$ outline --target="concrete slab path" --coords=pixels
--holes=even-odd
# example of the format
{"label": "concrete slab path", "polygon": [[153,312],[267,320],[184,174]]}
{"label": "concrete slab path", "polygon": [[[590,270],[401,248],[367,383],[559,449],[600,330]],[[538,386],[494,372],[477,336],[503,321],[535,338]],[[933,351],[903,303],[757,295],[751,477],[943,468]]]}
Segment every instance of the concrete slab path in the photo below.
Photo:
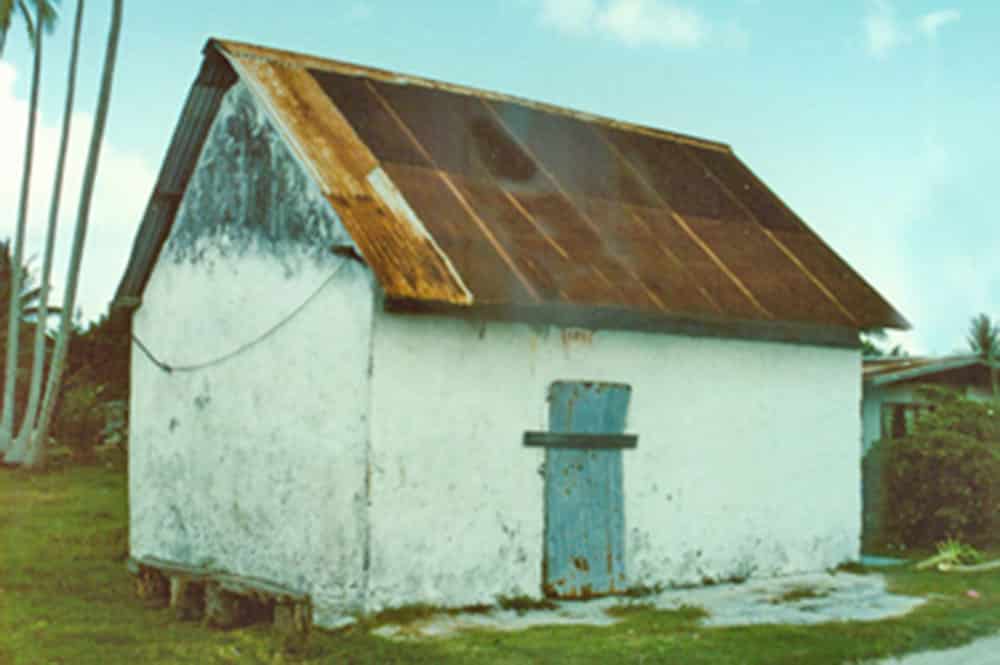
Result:
{"label": "concrete slab path", "polygon": [[709,615],[701,622],[706,626],[726,626],[760,624],[814,624],[835,621],[876,621],[905,614],[923,603],[925,599],[888,593],[884,578],[878,574],[860,575],[846,573],[826,574],[821,573],[749,581],[742,584],[728,584],[684,590],[673,590],[636,599],[606,598],[587,601],[563,601],[553,610],[534,610],[521,612],[498,610],[482,613],[439,614],[404,625],[384,625],[375,630],[376,634],[392,639],[412,639],[447,636],[466,629],[519,630],[542,625],[612,625],[620,620],[606,613],[609,608],[631,604],[651,604],[662,609],[675,609],[684,606],[696,606],[704,609]]}
{"label": "concrete slab path", "polygon": [[1000,634],[994,636],[980,639],[964,646],[946,650],[931,651],[908,655],[897,658],[891,658],[873,662],[868,665],[1000,665]]}

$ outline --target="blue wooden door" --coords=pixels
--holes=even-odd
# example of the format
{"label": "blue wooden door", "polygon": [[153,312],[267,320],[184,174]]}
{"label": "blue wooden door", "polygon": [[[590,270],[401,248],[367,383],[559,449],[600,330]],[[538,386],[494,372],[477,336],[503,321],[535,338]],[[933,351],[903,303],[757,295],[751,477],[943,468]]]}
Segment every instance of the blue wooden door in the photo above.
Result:
{"label": "blue wooden door", "polygon": [[[615,593],[625,588],[624,553],[624,511],[622,487],[622,448],[596,448],[581,438],[577,447],[571,437],[565,446],[547,448],[545,468],[545,519],[544,588],[547,595],[563,597],[585,597]],[[618,384],[572,382],[556,382],[550,388],[550,431],[555,433],[622,434],[631,388]]]}

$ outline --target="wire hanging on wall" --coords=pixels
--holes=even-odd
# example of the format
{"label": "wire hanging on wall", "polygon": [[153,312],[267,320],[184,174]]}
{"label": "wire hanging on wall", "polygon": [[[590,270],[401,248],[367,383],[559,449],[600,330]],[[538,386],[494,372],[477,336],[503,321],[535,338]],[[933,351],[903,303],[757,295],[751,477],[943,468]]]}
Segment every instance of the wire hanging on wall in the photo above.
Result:
{"label": "wire hanging on wall", "polygon": [[143,342],[140,338],[133,333],[130,337],[147,358],[156,366],[167,373],[196,371],[217,365],[227,361],[239,355],[260,343],[274,334],[292,320],[311,303],[338,274],[345,264],[350,263],[350,259],[345,258],[323,282],[300,304],[275,324],[256,337],[231,351],[210,360],[192,364],[176,365],[168,364],[157,357]]}

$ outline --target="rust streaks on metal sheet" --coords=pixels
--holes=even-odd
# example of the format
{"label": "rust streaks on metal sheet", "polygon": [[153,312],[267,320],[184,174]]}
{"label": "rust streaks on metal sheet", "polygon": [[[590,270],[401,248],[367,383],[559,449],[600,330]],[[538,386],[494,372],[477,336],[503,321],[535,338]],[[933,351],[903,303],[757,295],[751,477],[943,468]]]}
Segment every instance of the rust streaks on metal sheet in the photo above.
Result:
{"label": "rust streaks on metal sheet", "polygon": [[[528,142],[514,131],[491,103],[480,100],[483,107],[506,134],[537,167],[541,175],[543,187],[565,202],[579,221],[589,227],[589,233],[575,224],[572,235],[567,234],[567,239],[573,243],[571,250],[574,257],[587,256],[590,269],[611,292],[618,291],[618,296],[609,294],[602,297],[601,293],[579,294],[594,302],[616,302],[640,309],[670,311],[663,301],[632,268],[629,260],[619,260],[608,251],[606,244],[609,239],[607,229],[592,218],[587,206],[569,191],[550,169],[543,154],[538,154]],[[544,228],[524,204],[517,206],[539,229]]]}
{"label": "rust streaks on metal sheet", "polygon": [[532,216],[527,211],[519,201],[509,191],[503,190],[503,194],[513,207],[521,214],[524,219],[528,220],[551,247],[556,251],[565,259],[569,260],[570,256],[563,246],[556,241],[549,232],[539,226]]}
{"label": "rust streaks on metal sheet", "polygon": [[769,240],[763,230],[754,222],[737,222],[727,219],[688,217],[685,219],[728,267],[775,317],[782,320],[807,320],[836,325],[850,325],[850,321],[826,298],[797,266]]}
{"label": "rust streaks on metal sheet", "polygon": [[239,66],[263,95],[263,101],[279,119],[285,129],[286,137],[313,172],[325,194],[349,199],[362,198],[371,194],[364,185],[364,177],[377,166],[377,161],[371,154],[306,70],[259,60],[239,60]]}
{"label": "rust streaks on metal sheet", "polygon": [[631,171],[633,175],[657,201],[662,208],[668,211],[670,217],[732,283],[764,318],[773,319],[774,317],[758,300],[745,285],[726,265],[708,245],[691,227],[683,217],[677,213],[670,203],[639,168],[622,154],[619,148],[611,138],[599,130],[595,129],[595,133],[605,140],[611,151],[618,154],[620,160]]}
{"label": "rust streaks on metal sheet", "polygon": [[758,224],[807,269],[850,314],[855,326],[862,328],[877,326],[909,327],[909,323],[815,233],[762,181],[734,153],[724,156],[692,146],[685,146],[684,151],[696,157],[745,209],[751,212]]}
{"label": "rust streaks on metal sheet", "polygon": [[713,297],[685,263],[681,261],[671,248],[669,243],[662,242],[650,229],[645,220],[638,214],[634,208],[629,207],[629,213],[635,223],[635,228],[641,230],[640,244],[648,243],[648,247],[653,247],[668,259],[669,263],[676,268],[677,274],[670,279],[671,292],[682,295],[689,292],[686,282],[693,284],[695,290],[705,302],[696,299],[687,307],[678,307],[683,311],[697,312],[702,310],[706,303],[715,314],[721,314],[723,310]]}
{"label": "rust streaks on metal sheet", "polygon": [[589,310],[676,319],[807,323],[840,328],[907,325],[904,319],[795,215],[723,144],[633,125],[513,97],[324,59],[244,44],[212,41],[208,44],[236,63],[288,128],[289,139],[318,180],[391,300],[431,311],[437,303],[470,303],[500,312]]}
{"label": "rust streaks on metal sheet", "polygon": [[462,277],[463,282],[475,295],[475,302],[480,307],[488,305],[529,305],[537,302],[511,273],[506,265],[460,203],[434,170],[423,167],[386,163],[384,168],[394,183],[402,192],[410,206],[424,221],[429,231]]}
{"label": "rust streaks on metal sheet", "polygon": [[852,325],[858,325],[857,319],[817,276],[782,242],[775,235],[770,229],[763,225],[755,213],[733,192],[731,188],[716,175],[695,153],[682,147],[691,157],[694,161],[704,168],[706,174],[715,181],[730,198],[735,203],[756,223],[765,237],[769,239],[822,294],[830,301],[847,320]]}
{"label": "rust streaks on metal sheet", "polygon": [[438,169],[432,157],[391,105],[386,101],[371,82],[367,82],[368,89],[389,116],[393,118],[399,127],[417,149],[430,164],[435,167],[436,174],[451,192],[492,246],[495,251],[518,279],[523,287],[529,292],[536,301],[542,300],[534,287],[517,266],[512,258],[498,241],[491,231],[489,225],[479,216],[452,181],[448,174]]}
{"label": "rust streaks on metal sheet", "polygon": [[[669,216],[694,244],[698,246],[710,260],[731,282],[753,306],[756,310],[766,318],[773,318],[772,314],[764,308],[741,280],[733,274],[727,266],[699,235],[694,231],[685,219],[671,208],[666,200],[661,199],[661,204]],[[642,175],[636,172],[637,176],[642,182],[646,182]],[[650,183],[646,183],[651,191],[655,191]]]}
{"label": "rust streaks on metal sheet", "polygon": [[254,82],[301,158],[315,175],[326,197],[338,214],[389,297],[414,298],[458,304],[471,304],[472,297],[442,251],[436,246],[416,217],[407,214],[408,208],[386,188],[378,189],[378,162],[308,71],[263,60],[241,59],[238,67]]}

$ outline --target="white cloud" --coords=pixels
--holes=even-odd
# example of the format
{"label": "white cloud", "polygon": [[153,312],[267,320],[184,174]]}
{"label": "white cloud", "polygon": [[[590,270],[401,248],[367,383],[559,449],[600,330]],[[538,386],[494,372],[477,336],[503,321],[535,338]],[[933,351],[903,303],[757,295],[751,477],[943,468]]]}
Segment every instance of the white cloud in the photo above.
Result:
{"label": "white cloud", "polygon": [[886,0],[874,0],[870,5],[869,12],[864,19],[864,28],[869,52],[876,57],[883,57],[890,51],[908,40],[900,24],[890,3]]}
{"label": "white cloud", "polygon": [[961,17],[959,10],[949,9],[937,10],[922,15],[913,20],[902,20],[897,17],[894,7],[889,0],[870,0],[868,12],[862,21],[868,52],[877,58],[883,58],[891,51],[912,41],[916,37],[921,36],[930,41],[935,40],[939,31],[943,26],[958,21]]}
{"label": "white cloud", "polygon": [[567,33],[574,34],[586,34],[592,30],[597,16],[597,8],[594,0],[543,0],[541,4],[541,11],[540,18],[542,23]]}
{"label": "white cloud", "polygon": [[[144,158],[137,154],[122,151],[106,140],[102,148],[92,205],[77,301],[88,319],[104,313],[122,274],[129,255],[132,240],[152,187],[155,173]],[[27,120],[27,100],[16,96],[13,89],[17,73],[10,63],[0,62],[0,167],[0,239],[14,236],[21,178],[23,171],[23,154]],[[61,123],[61,115],[53,119],[40,117],[37,127],[25,251],[25,258],[36,257],[31,264],[36,273],[40,271]],[[62,286],[65,277],[87,150],[93,119],[90,113],[78,112],[74,114],[59,221],[59,232],[53,273],[54,301],[61,300]],[[109,131],[114,121],[113,116],[109,121]]]}
{"label": "white cloud", "polygon": [[599,3],[595,0],[541,0],[540,19],[542,23],[571,35],[586,35],[595,34],[631,46],[654,45],[692,48],[703,44],[710,31],[708,23],[696,10],[663,0],[609,0]]}
{"label": "white cloud", "polygon": [[936,38],[938,30],[942,27],[950,23],[957,22],[961,17],[959,10],[949,9],[931,12],[919,17],[918,22],[919,28],[923,34],[932,40]]}
{"label": "white cloud", "polygon": [[598,18],[598,26],[608,34],[631,46],[636,46],[648,43],[672,46],[692,47],[700,44],[706,35],[705,23],[698,13],[691,9],[652,0],[613,0]]}

